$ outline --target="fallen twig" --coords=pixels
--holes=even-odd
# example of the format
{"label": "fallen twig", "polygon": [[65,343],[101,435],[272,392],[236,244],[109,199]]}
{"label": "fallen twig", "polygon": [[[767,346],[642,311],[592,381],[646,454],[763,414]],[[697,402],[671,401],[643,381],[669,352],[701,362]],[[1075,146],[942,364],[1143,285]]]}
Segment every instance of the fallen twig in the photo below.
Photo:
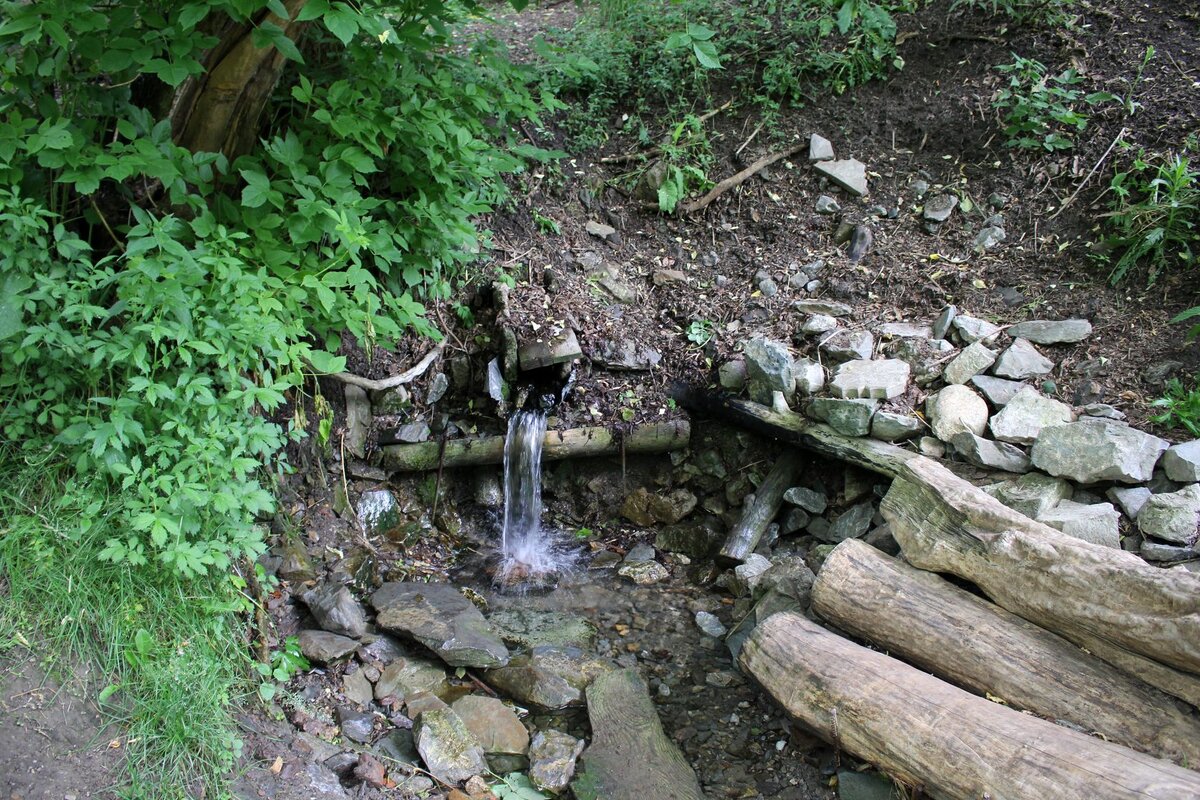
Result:
{"label": "fallen twig", "polygon": [[1123,127],[1103,154],[1075,190],[1047,220],[1053,220],[1073,202],[1088,182],[1094,175],[1116,146],[1124,137],[1127,132],[1126,128]]}
{"label": "fallen twig", "polygon": [[426,355],[415,366],[401,374],[378,380],[365,378],[346,372],[334,373],[330,376],[344,383],[355,385],[370,391],[381,391],[408,383],[425,373],[428,369],[443,353],[445,346],[445,342],[441,342]]}
{"label": "fallen twig", "polygon": [[692,214],[705,208],[721,195],[742,183],[768,166],[782,159],[795,155],[803,150],[808,144],[799,144],[787,150],[764,157],[755,162],[745,169],[728,178],[724,179],[706,194],[697,200],[681,205],[679,210],[684,214]]}

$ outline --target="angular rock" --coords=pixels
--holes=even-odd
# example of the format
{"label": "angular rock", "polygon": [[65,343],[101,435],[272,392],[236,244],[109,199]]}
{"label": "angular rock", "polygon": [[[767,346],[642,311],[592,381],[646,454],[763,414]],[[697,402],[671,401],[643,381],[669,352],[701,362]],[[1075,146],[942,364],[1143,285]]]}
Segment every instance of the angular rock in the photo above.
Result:
{"label": "angular rock", "polygon": [[941,311],[931,327],[931,332],[932,338],[939,339],[944,339],[951,328],[953,322],[957,314],[957,308],[953,305],[947,305]]}
{"label": "angular rock", "polygon": [[878,410],[872,419],[871,424],[870,437],[884,441],[893,442],[905,440],[918,434],[922,428],[921,422],[914,416]]}
{"label": "angular rock", "polygon": [[989,440],[965,431],[953,436],[950,442],[958,453],[969,463],[982,468],[1000,470],[1019,474],[1028,472],[1031,466],[1028,456],[1020,449],[1010,444]]}
{"label": "angular rock", "polygon": [[474,605],[450,584],[393,582],[384,584],[372,597],[372,603],[378,611],[377,623],[380,627],[412,637],[432,650],[447,663],[453,666],[486,668],[506,665],[509,655],[507,649]]}
{"label": "angular rock", "polygon": [[869,435],[872,417],[878,406],[878,401],[867,399],[846,399],[822,397],[813,400],[810,409],[813,416],[824,421],[842,435],[856,437]]}
{"label": "angular rock", "polygon": [[780,535],[791,535],[799,532],[806,528],[811,519],[809,514],[801,508],[791,508],[785,514],[780,526]]}
{"label": "angular rock", "polygon": [[726,635],[727,630],[717,617],[709,612],[704,611],[700,611],[695,613],[695,622],[702,632],[713,638],[720,639]]}
{"label": "angular rock", "polygon": [[1161,464],[1166,473],[1167,477],[1174,481],[1185,483],[1200,481],[1200,439],[1189,442],[1173,445],[1162,456]]}
{"label": "angular rock", "polygon": [[813,514],[823,514],[827,506],[827,499],[825,494],[806,487],[798,486],[788,489],[784,494],[784,500]]}
{"label": "angular rock", "polygon": [[1068,478],[1080,483],[1107,481],[1126,483],[1141,483],[1149,480],[1160,455],[1169,446],[1168,442],[1117,422],[1095,418],[1085,418],[1077,422],[1044,428],[1032,448],[1031,457],[1034,465],[1051,475]]}
{"label": "angular rock", "polygon": [[736,596],[750,595],[758,585],[762,577],[772,566],[771,561],[760,554],[752,553],[743,563],[735,567],[728,581],[730,591]]}
{"label": "angular rock", "polygon": [[820,391],[825,383],[825,375],[823,365],[809,359],[803,358],[796,360],[793,365],[797,391],[802,395],[811,395]]}
{"label": "angular rock", "polygon": [[749,394],[753,401],[765,404],[771,404],[773,391],[781,391],[788,403],[794,398],[796,385],[793,369],[793,359],[784,344],[761,338],[755,338],[746,343],[744,350],[746,361]]}
{"label": "angular rock", "polygon": [[437,708],[422,712],[417,718],[414,727],[414,738],[417,750],[428,771],[438,780],[450,784],[456,784],[487,771],[487,764],[483,748],[470,731],[462,719],[450,708]]}
{"label": "angular rock", "polygon": [[1024,383],[985,375],[976,375],[969,381],[994,407],[999,408],[1005,407],[1017,393],[1028,385]]}
{"label": "angular rock", "polygon": [[576,762],[585,747],[585,742],[553,728],[535,734],[530,745],[529,756],[530,763],[529,776],[532,783],[539,789],[555,794],[560,793],[566,789],[575,773]]}
{"label": "angular rock", "polygon": [[582,352],[574,330],[568,327],[556,333],[526,341],[521,343],[518,350],[518,359],[521,370],[531,370],[573,361],[582,357]]}
{"label": "angular rock", "polygon": [[774,596],[777,601],[785,599],[787,605],[794,605],[805,610],[810,605],[811,591],[815,576],[802,557],[793,555],[777,557],[770,568],[762,575],[754,594],[755,602],[761,602],[766,596]]}
{"label": "angular rock", "polygon": [[830,141],[824,137],[815,133],[810,135],[809,153],[808,157],[810,162],[832,161],[835,157],[834,149]]}
{"label": "angular rock", "polygon": [[998,440],[1023,445],[1032,445],[1042,430],[1047,427],[1066,424],[1074,421],[1074,414],[1070,406],[1046,397],[1031,387],[1025,387],[1015,394],[1002,410],[991,418],[989,426],[994,437]]}
{"label": "angular rock", "polygon": [[827,195],[820,195],[817,199],[815,206],[816,213],[826,215],[835,214],[841,212],[841,207],[834,198]]}
{"label": "angular rock", "polygon": [[669,525],[660,529],[655,539],[654,546],[659,550],[672,553],[681,553],[695,559],[703,559],[712,556],[720,546],[724,538],[724,532],[717,530],[709,519]]}
{"label": "angular rock", "polygon": [[864,360],[870,359],[874,348],[874,337],[867,330],[842,331],[831,334],[822,340],[819,347],[830,359],[837,361],[845,361],[857,359]]}
{"label": "angular rock", "polygon": [[897,359],[883,359],[879,360],[856,360],[843,363],[836,368],[830,383],[830,390],[835,396],[850,399],[858,398],[869,399],[892,399],[903,394],[907,389],[911,368],[907,362]]}
{"label": "angular rock", "polygon": [[973,242],[973,248],[978,251],[986,251],[991,250],[1000,245],[1007,237],[1006,231],[1003,227],[996,225],[989,225],[980,230]]}
{"label": "angular rock", "polygon": [[725,390],[736,393],[741,391],[747,384],[747,369],[744,359],[736,359],[723,363],[718,369],[718,384]]}
{"label": "angular rock", "polygon": [[281,545],[282,550],[279,565],[276,569],[276,573],[280,579],[291,582],[300,583],[315,579],[316,575],[314,566],[305,546],[298,536],[285,536],[284,541]]}
{"label": "angular rock", "polygon": [[1039,344],[1048,345],[1080,342],[1092,332],[1092,323],[1082,319],[1070,319],[1058,321],[1036,320],[1019,323],[1009,328],[1008,334],[1015,339],[1020,338]]}
{"label": "angular rock", "polygon": [[366,620],[363,608],[345,586],[329,584],[306,592],[301,597],[322,629],[353,638],[361,637],[366,631]]}
{"label": "angular rock", "polygon": [[997,487],[994,496],[1003,504],[1031,518],[1036,519],[1059,503],[1072,496],[1073,488],[1068,482],[1059,478],[1052,478],[1039,473],[1029,473],[1012,482],[1001,484]]}
{"label": "angular rock", "polygon": [[1192,484],[1177,492],[1152,495],[1142,508],[1137,518],[1138,529],[1144,534],[1171,543],[1186,546],[1194,545],[1200,532],[1200,484]]}
{"label": "angular rock", "polygon": [[1125,420],[1127,416],[1118,409],[1109,404],[1103,403],[1089,403],[1081,409],[1083,415],[1098,417],[1120,421]]}
{"label": "angular rock", "polygon": [[613,340],[602,340],[592,356],[592,361],[612,371],[649,371],[661,362],[662,356],[656,349],[640,345],[629,339]]}
{"label": "angular rock", "polygon": [[373,687],[361,668],[353,672],[345,674],[342,681],[342,692],[347,699],[360,706],[365,706],[374,699]]}
{"label": "angular rock", "polygon": [[1024,339],[1017,339],[999,358],[993,368],[993,374],[999,377],[1022,380],[1050,373],[1054,367],[1054,363],[1039,353],[1029,341]]}
{"label": "angular rock", "polygon": [[864,224],[858,224],[853,227],[847,253],[849,259],[853,264],[861,261],[873,246],[874,236],[871,228]]}
{"label": "angular rock", "polygon": [[374,714],[369,712],[362,712],[347,706],[337,708],[337,718],[342,735],[349,740],[360,743],[366,743],[372,739],[374,731]]}
{"label": "angular rock", "polygon": [[952,325],[964,343],[968,345],[981,341],[988,343],[993,342],[1000,331],[999,327],[985,320],[963,315],[956,315],[953,320]]}
{"label": "angular rock", "polygon": [[818,162],[814,164],[816,171],[856,197],[864,196],[868,190],[865,165],[857,159],[852,159]]}
{"label": "angular rock", "polygon": [[391,662],[384,669],[376,683],[374,691],[375,698],[379,700],[389,697],[394,697],[401,701],[418,692],[425,692],[440,697],[448,692],[449,684],[446,673],[441,666],[429,660],[414,656],[405,656]]}
{"label": "angular rock", "polygon": [[979,436],[984,432],[988,418],[988,410],[985,401],[977,394],[964,386],[951,384],[927,399],[926,404],[927,413],[933,433],[940,441],[949,442],[955,434],[966,431]]}
{"label": "angular rock", "polygon": [[590,219],[585,225],[586,232],[593,236],[607,241],[611,241],[616,237],[617,233],[614,227]]}
{"label": "angular rock", "polygon": [[1109,503],[1086,505],[1062,499],[1058,504],[1039,515],[1038,520],[1066,534],[1092,543],[1114,548],[1120,549],[1119,523],[1120,513]]}
{"label": "angular rock", "polygon": [[359,646],[358,642],[351,638],[321,630],[302,630],[298,637],[300,648],[304,656],[313,663],[324,664],[338,660],[354,652]]}
{"label": "angular rock", "polygon": [[801,325],[800,329],[803,334],[811,336],[823,334],[835,330],[838,326],[837,319],[832,316],[823,314],[814,314],[807,317]]}
{"label": "angular rock", "polygon": [[908,338],[929,339],[933,338],[931,327],[927,325],[899,322],[881,324],[878,330],[879,335],[890,338]]}
{"label": "angular rock", "polygon": [[[905,338],[886,342],[880,347],[882,353],[909,363],[913,380],[920,386],[927,386],[941,378],[943,372],[946,352],[953,347],[944,340],[932,340],[913,338]],[[941,349],[943,344],[947,350]]]}
{"label": "angular rock", "polygon": [[596,676],[613,669],[612,665],[593,657],[576,647],[537,646],[512,658],[507,666],[487,671],[484,677],[487,683],[497,690],[523,704],[531,704],[549,710],[560,710],[564,708],[583,705],[585,689]]}
{"label": "angular rock", "polygon": [[466,695],[453,702],[451,707],[488,755],[495,754],[524,755],[528,753],[530,740],[528,732],[515,712],[499,699],[478,695]]}
{"label": "angular rock", "polygon": [[367,533],[371,535],[377,535],[386,534],[397,527],[400,523],[400,514],[397,501],[392,492],[387,490],[373,490],[362,493],[356,509],[358,519]]}
{"label": "angular rock", "polygon": [[997,353],[981,342],[975,342],[967,347],[946,366],[943,372],[943,376],[946,382],[952,384],[964,384],[993,364],[997,357]]}
{"label": "angular rock", "polygon": [[875,512],[873,504],[869,501],[852,506],[843,512],[832,524],[827,534],[820,538],[824,541],[835,544],[850,538],[858,538],[865,534],[868,530]]}
{"label": "angular rock", "polygon": [[511,646],[523,648],[530,648],[538,646],[573,647],[589,650],[594,646],[597,634],[596,629],[585,617],[565,612],[518,608],[510,608],[492,612],[487,618],[490,625],[505,642]]}
{"label": "angular rock", "polygon": [[959,203],[959,199],[955,194],[945,193],[930,197],[925,202],[922,216],[925,220],[936,223],[941,223],[946,221]]}
{"label": "angular rock", "polygon": [[668,578],[670,574],[666,567],[656,561],[625,562],[617,568],[617,574],[630,579],[636,584],[641,586],[652,585]]}
{"label": "angular rock", "polygon": [[696,495],[684,488],[676,489],[666,494],[652,494],[644,487],[639,487],[627,496],[621,508],[622,516],[643,527],[648,527],[656,523],[669,524],[677,523],[691,512],[697,504]]}
{"label": "angular rock", "polygon": [[1121,508],[1127,517],[1132,520],[1136,520],[1141,510],[1152,494],[1148,488],[1142,487],[1112,487],[1106,492],[1106,496]]}
{"label": "angular rock", "polygon": [[351,453],[359,458],[365,457],[366,445],[372,418],[370,401],[364,388],[349,384],[344,386],[346,411],[346,444]]}
{"label": "angular rock", "polygon": [[835,317],[849,316],[853,309],[847,304],[833,301],[815,300],[797,300],[792,303],[791,307],[796,311],[803,314],[812,315],[820,314]]}
{"label": "angular rock", "polygon": [[1193,561],[1200,557],[1200,552],[1191,547],[1185,547],[1163,544],[1147,539],[1142,541],[1139,550],[1140,554],[1145,560],[1160,563],[1176,563],[1186,561]]}

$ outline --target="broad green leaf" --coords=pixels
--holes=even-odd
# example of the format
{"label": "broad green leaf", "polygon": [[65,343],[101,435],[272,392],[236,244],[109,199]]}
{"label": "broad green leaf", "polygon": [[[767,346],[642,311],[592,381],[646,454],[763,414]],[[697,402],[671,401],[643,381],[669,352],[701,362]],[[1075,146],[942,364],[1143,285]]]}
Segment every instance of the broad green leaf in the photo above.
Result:
{"label": "broad green leaf", "polygon": [[694,40],[698,40],[705,41],[710,39],[715,35],[714,31],[702,25],[689,22],[687,26],[687,34]]}
{"label": "broad green leaf", "polygon": [[697,59],[702,66],[707,69],[721,69],[722,67],[716,48],[712,42],[704,41],[693,42],[693,51]]}
{"label": "broad green leaf", "polygon": [[308,361],[316,372],[320,374],[331,374],[341,372],[345,370],[346,360],[345,356],[335,356],[327,352],[320,350],[311,350],[308,355]]}
{"label": "broad green leaf", "polygon": [[359,29],[360,25],[359,15],[344,3],[338,2],[322,17],[329,31],[341,41],[344,45],[348,45]]}

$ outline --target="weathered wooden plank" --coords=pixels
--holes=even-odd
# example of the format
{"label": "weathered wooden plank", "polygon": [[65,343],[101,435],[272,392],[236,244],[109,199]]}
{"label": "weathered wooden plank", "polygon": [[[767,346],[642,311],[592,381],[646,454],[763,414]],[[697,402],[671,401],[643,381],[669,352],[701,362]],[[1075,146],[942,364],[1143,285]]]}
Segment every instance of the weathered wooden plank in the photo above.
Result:
{"label": "weathered wooden plank", "polygon": [[783,501],[783,495],[793,484],[798,464],[798,458],[794,452],[782,454],[762,483],[756,489],[753,502],[746,506],[737,524],[732,528],[717,558],[719,562],[727,565],[741,563],[753,552],[768,526],[778,513]]}

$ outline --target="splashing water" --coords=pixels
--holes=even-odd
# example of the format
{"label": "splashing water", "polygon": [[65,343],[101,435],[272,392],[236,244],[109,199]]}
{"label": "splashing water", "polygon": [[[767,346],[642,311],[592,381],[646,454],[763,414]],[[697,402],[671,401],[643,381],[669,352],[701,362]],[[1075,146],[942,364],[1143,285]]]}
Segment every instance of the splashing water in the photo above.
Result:
{"label": "splashing water", "polygon": [[541,474],[542,447],[547,425],[547,416],[543,410],[515,412],[509,421],[504,454],[504,483],[505,505],[501,544],[501,562],[496,575],[498,584],[509,586],[535,586],[555,583],[557,577],[570,569],[576,558],[556,541],[553,532],[542,527]]}

